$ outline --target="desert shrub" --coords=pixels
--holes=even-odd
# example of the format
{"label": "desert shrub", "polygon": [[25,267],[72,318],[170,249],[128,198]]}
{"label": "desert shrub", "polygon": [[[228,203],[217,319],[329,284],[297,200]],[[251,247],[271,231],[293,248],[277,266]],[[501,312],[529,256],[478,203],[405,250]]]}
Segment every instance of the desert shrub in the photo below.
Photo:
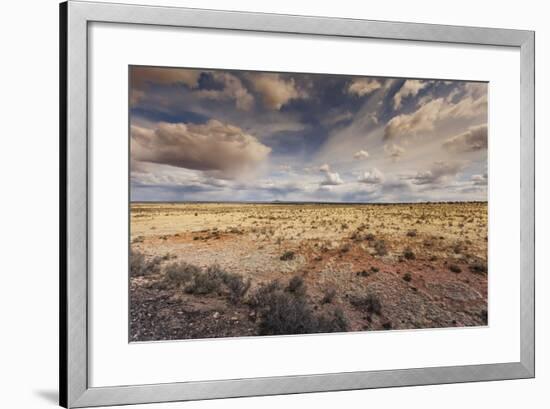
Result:
{"label": "desert shrub", "polygon": [[167,253],[160,257],[161,261],[167,261],[171,259],[177,258],[177,256],[169,253]]}
{"label": "desert shrub", "polygon": [[130,274],[134,276],[140,276],[145,274],[145,270],[144,267],[146,263],[145,256],[141,253],[140,252],[131,250],[130,255]]}
{"label": "desert shrub", "polygon": [[168,281],[178,285],[185,284],[192,280],[195,276],[201,272],[200,268],[194,265],[184,262],[179,262],[168,265],[165,269],[165,276]]}
{"label": "desert shrub", "polygon": [[229,227],[227,231],[230,233],[237,234],[241,235],[244,234],[243,230],[242,230],[237,227],[231,226],[233,227]]}
{"label": "desert shrub", "polygon": [[359,271],[355,274],[358,276],[364,277],[368,277],[370,275],[369,271],[368,271],[364,269],[364,270]]}
{"label": "desert shrub", "polygon": [[403,255],[406,259],[411,260],[417,259],[414,253],[411,248],[406,248],[403,253]]}
{"label": "desert shrub", "polygon": [[346,253],[350,251],[351,247],[352,246],[348,243],[346,243],[340,247],[339,251],[342,253]]}
{"label": "desert shrub", "polygon": [[295,257],[295,253],[292,251],[286,251],[280,256],[280,260],[285,261],[293,260]]}
{"label": "desert shrub", "polygon": [[260,287],[252,297],[250,297],[249,305],[256,310],[259,317],[259,331],[260,335],[272,335],[299,334],[344,331],[347,329],[347,322],[342,312],[335,311],[332,315],[318,314],[314,313],[307,303],[307,298],[305,293],[295,292],[291,292],[281,286],[278,281],[273,281],[267,285]]}
{"label": "desert shrub", "polygon": [[350,235],[350,239],[356,242],[361,241],[361,233],[360,235],[359,230],[357,230]]}
{"label": "desert shrub", "polygon": [[319,333],[342,332],[347,330],[348,324],[342,311],[338,309],[332,314],[314,314],[307,304],[304,298],[294,296],[288,293],[276,293],[270,298],[270,302],[261,314],[259,329],[260,335],[278,335]]}
{"label": "desert shrub", "polygon": [[449,270],[455,273],[460,273],[462,271],[461,269],[458,265],[454,264],[450,264],[449,266]]}
{"label": "desert shrub", "polygon": [[375,294],[370,293],[363,297],[352,297],[350,301],[353,306],[363,309],[370,313],[380,314],[382,308],[381,303],[379,299]]}
{"label": "desert shrub", "polygon": [[312,326],[313,316],[312,312],[303,297],[297,297],[287,292],[281,291],[274,291],[270,295],[264,299],[264,303],[260,307],[260,321],[259,330],[261,335],[301,334],[308,333],[308,329]]}
{"label": "desert shrub", "polygon": [[321,299],[322,304],[328,304],[332,303],[336,295],[336,289],[332,287],[325,289],[322,300]]}
{"label": "desert shrub", "polygon": [[227,274],[223,276],[223,282],[227,287],[229,291],[229,298],[231,302],[235,304],[244,298],[250,287],[251,283],[250,279],[244,281],[243,277],[237,274]]}
{"label": "desert shrub", "polygon": [[410,282],[412,278],[410,273],[408,272],[403,275],[403,280],[407,282]]}
{"label": "desert shrub", "polygon": [[478,274],[483,274],[487,273],[487,265],[478,261],[470,266],[470,271],[471,271]]}
{"label": "desert shrub", "polygon": [[375,238],[374,234],[370,233],[367,233],[365,236],[365,240],[370,241],[374,241],[375,239]]}
{"label": "desert shrub", "polygon": [[426,247],[433,247],[435,243],[433,239],[429,238],[431,239],[427,239],[423,241],[423,245]]}
{"label": "desert shrub", "polygon": [[278,280],[274,280],[267,284],[262,284],[253,294],[249,296],[247,302],[250,307],[254,309],[258,309],[261,306],[266,304],[271,294],[277,291],[282,291],[284,288]]}
{"label": "desert shrub", "polygon": [[137,251],[131,250],[130,255],[130,274],[133,276],[145,276],[143,275],[158,273],[160,270],[160,264],[162,260],[160,257],[155,257],[151,259],[147,260],[143,253]]}
{"label": "desert shrub", "polygon": [[136,237],[132,240],[132,244],[138,243],[142,243],[144,240],[144,236],[140,236],[142,235]]}
{"label": "desert shrub", "polygon": [[208,294],[221,291],[224,284],[227,289],[228,295],[231,302],[236,303],[242,299],[250,287],[250,280],[244,280],[241,275],[228,273],[216,264],[203,269],[195,265],[184,262],[179,262],[168,265],[165,270],[165,280],[170,283],[180,285],[185,285],[185,292],[199,295]]}
{"label": "desert shrub", "polygon": [[204,270],[199,269],[198,273],[194,274],[193,281],[184,289],[187,293],[200,295],[213,293],[214,292],[219,292],[226,274],[227,273],[217,265],[213,265]]}
{"label": "desert shrub", "polygon": [[349,326],[348,321],[345,316],[341,308],[336,308],[332,314],[325,314],[317,316],[314,322],[315,326],[313,327],[311,332],[316,333],[324,333],[343,332],[347,331]]}
{"label": "desert shrub", "polygon": [[286,290],[299,296],[305,295],[306,291],[306,287],[303,279],[301,276],[295,275],[290,280],[287,287],[286,286]]}
{"label": "desert shrub", "polygon": [[417,230],[412,229],[414,230],[410,230],[407,232],[407,236],[410,237],[416,237],[417,235]]}
{"label": "desert shrub", "polygon": [[389,253],[388,252],[385,241],[383,240],[379,240],[374,243],[374,248],[376,252],[377,255],[382,256],[386,255]]}

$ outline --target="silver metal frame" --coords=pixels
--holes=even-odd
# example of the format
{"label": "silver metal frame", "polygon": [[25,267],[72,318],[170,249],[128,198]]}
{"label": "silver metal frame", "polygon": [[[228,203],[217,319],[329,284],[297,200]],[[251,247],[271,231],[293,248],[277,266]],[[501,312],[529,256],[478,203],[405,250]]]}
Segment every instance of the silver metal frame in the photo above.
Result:
{"label": "silver metal frame", "polygon": [[[328,18],[146,6],[69,1],[60,5],[60,50],[61,57],[60,80],[61,161],[60,288],[60,405],[67,407],[81,407],[299,393],[387,387],[528,378],[534,377],[535,366],[534,327],[534,192],[534,32],[528,31]],[[87,113],[88,22],[104,22],[281,33],[294,33],[311,35],[489,45],[520,48],[521,57],[521,238],[521,283],[520,287],[521,315],[521,361],[494,364],[293,376],[91,388],[88,383],[87,283],[88,263],[87,222],[88,218]]]}

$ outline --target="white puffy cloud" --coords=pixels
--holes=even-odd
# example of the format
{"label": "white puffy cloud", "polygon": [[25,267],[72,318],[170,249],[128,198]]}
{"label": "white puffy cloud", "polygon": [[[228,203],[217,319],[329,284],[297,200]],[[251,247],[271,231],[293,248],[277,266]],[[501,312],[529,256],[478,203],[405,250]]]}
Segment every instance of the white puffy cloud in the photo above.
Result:
{"label": "white puffy cloud", "polygon": [[451,118],[470,118],[486,114],[487,110],[487,95],[485,94],[476,98],[472,95],[468,95],[461,99],[455,104],[447,102],[442,107],[440,114],[440,119]]}
{"label": "white puffy cloud", "polygon": [[477,99],[481,97],[486,97],[487,95],[488,83],[484,82],[468,82],[464,84],[464,89],[467,95],[471,96],[472,98]]}
{"label": "white puffy cloud", "polygon": [[411,178],[413,183],[417,185],[424,185],[438,183],[442,182],[450,178],[455,176],[463,169],[464,165],[462,162],[449,162],[437,161],[432,164],[431,169],[424,171],[419,171],[416,175]]}
{"label": "white puffy cloud", "polygon": [[371,184],[380,184],[384,182],[385,178],[382,172],[376,168],[372,168],[361,175],[358,180],[360,183]]}
{"label": "white puffy cloud", "polygon": [[368,151],[362,149],[354,153],[353,158],[357,160],[367,159],[369,156],[369,155]]}
{"label": "white puffy cloud", "polygon": [[322,186],[329,186],[340,185],[344,183],[337,172],[333,172],[328,164],[324,164],[319,167],[319,170],[325,175],[325,179],[319,184]]}
{"label": "white puffy cloud", "polygon": [[223,85],[222,90],[212,89],[208,89],[196,91],[195,93],[198,97],[216,100],[223,100],[234,99],[237,108],[246,111],[250,110],[252,107],[254,102],[254,98],[244,86],[241,80],[232,74],[225,72],[210,72],[215,81]]}
{"label": "white puffy cloud", "polygon": [[387,139],[393,138],[397,136],[408,136],[415,135],[424,131],[430,131],[434,129],[435,122],[439,119],[440,112],[443,104],[443,98],[439,98],[426,103],[414,112],[409,114],[401,114],[394,117],[387,123],[384,132],[384,138]]}
{"label": "white puffy cloud", "polygon": [[329,186],[334,185],[338,185],[343,184],[343,180],[342,180],[337,172],[328,172],[326,173],[325,174],[325,178],[321,183],[321,185],[327,185]]}
{"label": "white puffy cloud", "polygon": [[132,126],[131,131],[132,142],[131,147],[132,158],[135,160],[209,172],[220,177],[230,178],[244,175],[255,170],[261,163],[265,161],[272,150],[260,142],[253,136],[246,133],[238,127],[220,122],[216,120],[211,120],[204,124],[180,124],[158,123],[154,129],[150,129]]}
{"label": "white puffy cloud", "polygon": [[387,156],[388,156],[393,159],[392,160],[396,161],[402,157],[405,152],[405,149],[398,145],[394,143],[389,143],[391,144],[385,144],[384,146],[384,150]]}
{"label": "white puffy cloud", "polygon": [[483,124],[476,126],[470,127],[467,131],[449,138],[443,143],[443,147],[454,152],[470,152],[482,150],[486,150],[488,146],[488,133],[487,124]]}
{"label": "white puffy cloud", "polygon": [[359,78],[351,81],[351,82],[348,86],[347,91],[349,94],[356,95],[362,97],[369,94],[378,89],[382,87],[381,82],[375,79],[363,78]]}
{"label": "white puffy cloud", "polygon": [[478,174],[472,175],[471,179],[470,179],[473,185],[476,186],[487,186],[488,182],[487,172],[483,174]]}
{"label": "white puffy cloud", "polygon": [[420,90],[426,86],[429,82],[425,81],[415,80],[406,80],[401,87],[397,93],[393,96],[394,109],[398,109],[401,107],[402,99],[403,99],[409,96],[416,96]]}
{"label": "white puffy cloud", "polygon": [[473,87],[469,87],[465,86],[465,93],[461,99],[455,103],[447,98],[437,98],[423,104],[414,112],[407,114],[401,114],[394,117],[388,122],[384,130],[384,138],[387,139],[399,137],[404,138],[409,138],[416,135],[433,131],[435,128],[436,124],[449,120],[481,118],[487,115],[487,101],[486,84],[477,84]]}
{"label": "white puffy cloud", "polygon": [[306,98],[308,94],[304,91],[297,88],[295,80],[291,78],[287,80],[283,79],[279,74],[268,73],[254,73],[247,76],[257,93],[261,94],[263,103],[266,108],[274,110],[280,110],[281,107],[293,99]]}

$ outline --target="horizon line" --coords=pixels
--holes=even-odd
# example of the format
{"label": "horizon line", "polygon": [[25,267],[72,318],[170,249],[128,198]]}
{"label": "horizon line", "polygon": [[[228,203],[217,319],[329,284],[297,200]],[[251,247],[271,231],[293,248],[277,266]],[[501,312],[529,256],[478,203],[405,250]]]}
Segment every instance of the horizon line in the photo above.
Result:
{"label": "horizon line", "polygon": [[137,200],[139,201],[130,200],[130,204],[161,204],[165,203],[168,204],[220,204],[224,203],[239,204],[319,204],[342,205],[385,205],[392,204],[396,205],[403,204],[401,205],[422,204],[441,204],[464,203],[488,203],[488,200],[451,200],[429,201],[405,202],[341,202],[319,201],[282,201],[278,200],[272,201],[166,201],[144,200]]}

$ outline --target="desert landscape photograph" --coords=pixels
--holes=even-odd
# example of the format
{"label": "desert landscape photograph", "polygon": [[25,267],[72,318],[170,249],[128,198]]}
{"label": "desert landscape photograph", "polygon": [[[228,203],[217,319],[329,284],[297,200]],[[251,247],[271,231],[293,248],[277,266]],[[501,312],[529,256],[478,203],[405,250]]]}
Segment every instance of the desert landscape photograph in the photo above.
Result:
{"label": "desert landscape photograph", "polygon": [[129,66],[129,272],[129,342],[258,336],[471,327],[488,325],[488,188],[487,137],[488,83],[453,80],[395,78],[303,73],[282,73],[139,66]]}

